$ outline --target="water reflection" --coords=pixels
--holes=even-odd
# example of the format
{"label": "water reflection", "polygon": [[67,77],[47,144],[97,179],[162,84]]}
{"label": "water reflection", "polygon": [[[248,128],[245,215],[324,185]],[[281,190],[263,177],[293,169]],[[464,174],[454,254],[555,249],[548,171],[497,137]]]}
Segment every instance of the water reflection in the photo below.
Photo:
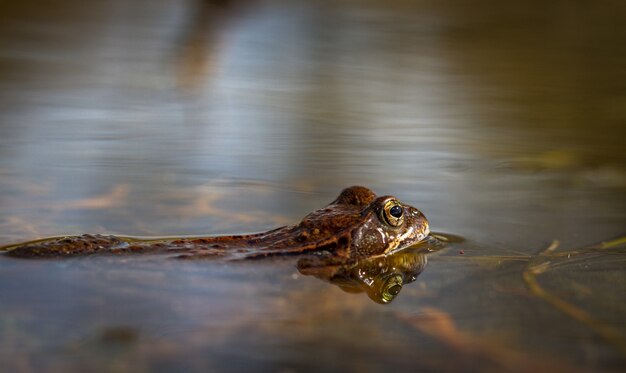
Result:
{"label": "water reflection", "polygon": [[425,269],[427,262],[427,254],[437,252],[447,247],[449,243],[460,243],[465,241],[462,237],[446,233],[432,233],[424,241],[405,249],[399,250],[391,254],[377,256],[356,261],[329,255],[306,256],[298,260],[296,265],[299,272],[304,275],[312,276],[337,286],[347,293],[366,293],[369,298],[377,303],[385,304],[391,302],[398,296],[404,285],[414,282]]}
{"label": "water reflection", "polygon": [[[439,253],[428,258],[438,269],[426,271],[388,307],[378,307],[365,296],[346,297],[341,290],[268,261],[236,268],[208,262],[155,260],[144,270],[146,256],[95,257],[54,261],[0,260],[0,359],[8,371],[36,370],[46,365],[86,370],[64,346],[69,331],[79,340],[98,322],[104,328],[125,325],[140,332],[136,342],[145,354],[111,359],[106,352],[92,350],[85,361],[161,368],[164,344],[151,339],[163,321],[190,320],[197,350],[189,351],[190,340],[164,338],[167,346],[185,346],[172,355],[202,371],[213,370],[225,361],[244,361],[247,368],[272,371],[329,370],[464,370],[483,367],[480,359],[450,360],[477,347],[474,357],[492,353],[497,345],[524,352],[523,360],[500,355],[503,368],[548,355],[589,372],[624,366],[624,358],[601,341],[616,339],[602,327],[595,334],[588,321],[569,317],[567,310],[583,310],[624,337],[624,252],[542,258],[535,281],[545,293],[563,297],[573,306],[555,313],[552,296],[539,303],[520,276],[531,257],[557,238],[566,249],[625,235],[626,155],[624,151],[626,104],[624,2],[406,1],[165,0],[25,1],[0,4],[0,244],[84,232],[145,236],[202,235],[259,231],[290,223],[334,197],[337,189],[359,183],[402,197],[426,213],[433,226],[471,238],[464,255]],[[403,307],[412,323],[444,343],[441,347],[410,332],[389,314]],[[421,306],[438,308],[443,324],[424,322]],[[242,311],[250,322],[236,330]],[[263,329],[268,319],[275,322],[272,332]],[[257,360],[242,354],[262,350]],[[450,333],[449,320],[459,333]]]}
{"label": "water reflection", "polygon": [[196,89],[201,86],[204,78],[209,77],[213,74],[220,45],[220,37],[228,24],[235,15],[238,1],[228,0],[196,0],[192,7],[191,20],[188,25],[180,43],[179,61],[177,65],[177,77],[180,88],[187,93],[193,94]]}
{"label": "water reflection", "polygon": [[302,275],[312,276],[337,286],[347,293],[360,293],[365,292],[369,298],[375,302],[383,304],[388,303],[396,298],[404,285],[415,281],[425,268],[427,263],[425,250],[417,248],[410,248],[389,256],[385,256],[363,260],[352,264],[339,264],[331,258],[315,257],[308,257],[298,260],[297,265],[298,270]]}

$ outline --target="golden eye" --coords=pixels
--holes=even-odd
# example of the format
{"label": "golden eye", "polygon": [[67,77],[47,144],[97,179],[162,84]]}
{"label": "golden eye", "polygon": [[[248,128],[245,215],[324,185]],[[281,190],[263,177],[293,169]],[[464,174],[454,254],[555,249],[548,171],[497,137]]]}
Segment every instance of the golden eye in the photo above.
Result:
{"label": "golden eye", "polygon": [[393,199],[386,202],[381,212],[382,220],[392,227],[398,227],[402,225],[404,220],[404,210],[402,206],[399,201]]}
{"label": "golden eye", "polygon": [[388,279],[385,283],[383,287],[382,298],[383,302],[386,303],[391,301],[398,295],[402,288],[403,281],[401,275],[395,275]]}

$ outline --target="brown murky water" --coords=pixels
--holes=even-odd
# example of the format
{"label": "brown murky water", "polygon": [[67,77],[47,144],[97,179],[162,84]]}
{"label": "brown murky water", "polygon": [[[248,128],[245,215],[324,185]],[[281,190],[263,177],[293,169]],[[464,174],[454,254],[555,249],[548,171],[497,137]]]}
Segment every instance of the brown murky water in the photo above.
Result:
{"label": "brown murky water", "polygon": [[77,1],[0,4],[0,244],[82,232],[148,236],[199,235],[259,231],[298,220],[308,212],[330,202],[343,187],[362,183],[381,194],[392,194],[424,211],[435,231],[451,233],[467,239],[428,256],[429,265],[413,284],[406,284],[393,302],[382,306],[361,293],[298,270],[295,258],[248,262],[176,261],[156,256],[79,258],[58,260],[18,260],[0,256],[0,366],[9,371],[218,371],[420,370],[439,371],[621,371],[626,365],[626,251],[619,238],[626,236],[626,23],[626,7],[619,2],[511,2],[359,1]]}

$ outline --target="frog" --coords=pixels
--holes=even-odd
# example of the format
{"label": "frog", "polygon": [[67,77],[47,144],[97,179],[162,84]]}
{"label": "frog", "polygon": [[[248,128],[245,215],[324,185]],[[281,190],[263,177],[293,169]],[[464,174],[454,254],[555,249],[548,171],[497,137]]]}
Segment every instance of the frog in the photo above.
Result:
{"label": "frog", "polygon": [[391,255],[426,239],[430,233],[429,222],[421,211],[390,195],[377,196],[371,189],[361,186],[352,186],[342,190],[336,199],[324,207],[308,214],[298,224],[279,227],[265,232],[239,235],[224,235],[201,237],[145,239],[111,235],[85,235],[59,237],[28,242],[5,248],[7,256],[24,258],[77,256],[101,253],[115,254],[136,253],[175,253],[177,258],[190,259],[213,257],[224,257],[249,259],[302,254],[327,254],[340,258],[357,260],[363,258]]}

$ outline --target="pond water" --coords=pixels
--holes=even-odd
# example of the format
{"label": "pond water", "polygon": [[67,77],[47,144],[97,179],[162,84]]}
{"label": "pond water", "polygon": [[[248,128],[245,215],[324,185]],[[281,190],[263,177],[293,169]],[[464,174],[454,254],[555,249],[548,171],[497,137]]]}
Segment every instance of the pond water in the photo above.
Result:
{"label": "pond water", "polygon": [[262,231],[299,221],[304,215],[331,202],[347,185],[366,185],[381,194],[391,194],[425,212],[434,231],[465,238],[429,255],[427,268],[390,303],[379,304],[366,295],[298,270],[296,257],[246,261],[179,261],[157,256],[99,256],[49,260],[23,260],[0,256],[0,366],[9,371],[261,371],[292,372],[325,370],[372,371],[622,371],[626,365],[626,244],[621,240],[626,234],[626,7],[618,2],[546,2],[343,1],[77,1],[0,4],[0,245],[52,236],[92,233],[149,236],[209,235]]}

